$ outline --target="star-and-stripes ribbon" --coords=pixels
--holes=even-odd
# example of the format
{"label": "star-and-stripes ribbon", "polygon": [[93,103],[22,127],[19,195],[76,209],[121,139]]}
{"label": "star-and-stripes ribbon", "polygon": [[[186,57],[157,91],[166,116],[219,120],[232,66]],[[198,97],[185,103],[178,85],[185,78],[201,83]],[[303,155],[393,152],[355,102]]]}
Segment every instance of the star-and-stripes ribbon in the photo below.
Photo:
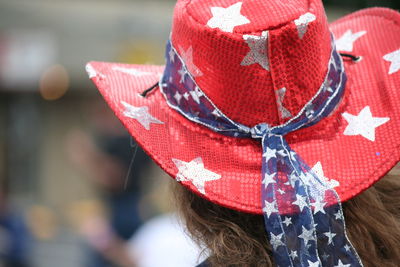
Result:
{"label": "star-and-stripes ribbon", "polygon": [[334,39],[332,36],[332,50],[327,72],[325,79],[318,91],[299,113],[284,124],[272,127],[265,123],[259,124],[251,128],[233,121],[221,112],[204,93],[197,84],[189,70],[194,66],[187,66],[169,40],[167,47],[167,63],[163,76],[160,81],[160,88],[166,99],[169,106],[179,112],[188,119],[204,126],[218,133],[239,138],[252,138],[261,140],[262,150],[262,176],[261,191],[263,212],[269,240],[272,247],[276,266],[362,266],[361,260],[346,235],[345,223],[339,197],[335,190],[312,170],[289,145],[285,139],[285,135],[291,132],[314,125],[333,112],[342,98],[346,82],[346,76],[342,60],[335,48]]}

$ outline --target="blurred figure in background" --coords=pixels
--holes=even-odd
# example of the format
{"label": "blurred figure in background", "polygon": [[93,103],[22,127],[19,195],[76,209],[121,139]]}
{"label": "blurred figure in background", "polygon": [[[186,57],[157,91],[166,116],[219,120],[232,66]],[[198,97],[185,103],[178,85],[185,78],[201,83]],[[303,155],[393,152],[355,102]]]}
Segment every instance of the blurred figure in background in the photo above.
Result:
{"label": "blurred figure in background", "polygon": [[0,267],[25,267],[32,266],[29,264],[30,242],[30,234],[26,225],[25,220],[21,214],[10,206],[7,201],[7,194],[5,186],[0,184]]}
{"label": "blurred figure in background", "polygon": [[66,146],[71,162],[93,182],[104,202],[107,214],[106,216],[95,216],[86,220],[79,226],[91,249],[89,260],[85,266],[91,267],[114,266],[132,266],[133,262],[128,259],[124,252],[124,242],[130,238],[141,224],[142,220],[139,210],[139,203],[142,196],[142,182],[145,171],[149,168],[150,161],[145,153],[134,143],[127,133],[115,124],[120,122],[115,121],[108,113],[104,113],[97,103],[92,103],[89,107],[88,113],[94,123],[97,134],[93,136],[82,130],[74,129],[68,134]]}

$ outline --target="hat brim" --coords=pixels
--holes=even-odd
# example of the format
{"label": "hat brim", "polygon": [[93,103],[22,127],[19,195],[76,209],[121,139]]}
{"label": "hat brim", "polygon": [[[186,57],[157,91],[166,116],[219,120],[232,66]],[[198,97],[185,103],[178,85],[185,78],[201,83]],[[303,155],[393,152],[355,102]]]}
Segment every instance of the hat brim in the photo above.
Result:
{"label": "hat brim", "polygon": [[[341,200],[345,201],[365,190],[382,177],[400,160],[400,106],[397,102],[400,97],[400,71],[389,75],[390,62],[383,59],[385,55],[400,48],[400,14],[392,10],[383,8],[371,8],[352,13],[329,25],[335,36],[339,37],[350,29],[354,32],[366,31],[362,38],[355,42],[352,54],[363,57],[360,62],[344,61],[348,80],[344,99],[333,114],[316,125],[296,132],[287,137],[288,143],[310,167],[316,166],[318,174],[332,182]],[[168,106],[160,90],[156,89],[144,97],[139,94],[159,81],[164,66],[151,66],[96,62],[89,62],[88,67],[91,77],[106,101],[134,138],[156,163],[172,177],[177,176],[178,170],[173,159],[189,162],[200,157],[205,168],[220,175],[220,179],[206,182],[203,193],[190,181],[182,181],[183,184],[212,202],[241,211],[261,214],[261,144],[254,140],[222,136],[200,125],[190,121]],[[391,119],[375,129],[375,141],[370,140],[361,135],[344,135],[348,122],[341,116],[345,112],[356,116],[367,106],[374,117]],[[125,109],[124,102],[137,107],[147,106],[151,115],[162,123],[151,123],[148,130],[137,120],[124,115]]]}

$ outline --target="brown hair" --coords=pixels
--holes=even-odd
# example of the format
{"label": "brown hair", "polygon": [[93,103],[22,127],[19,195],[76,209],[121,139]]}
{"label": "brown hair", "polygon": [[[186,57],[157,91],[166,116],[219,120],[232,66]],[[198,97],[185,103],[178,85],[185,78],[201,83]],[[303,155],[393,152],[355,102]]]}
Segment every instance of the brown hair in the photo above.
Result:
{"label": "brown hair", "polygon": [[[244,213],[226,208],[212,203],[198,196],[177,183],[174,183],[173,190],[179,210],[186,224],[188,232],[197,243],[206,248],[210,256],[208,261],[212,267],[227,266],[273,266],[273,260],[269,243],[266,238],[263,216]],[[365,267],[381,266],[390,267],[400,266],[400,177],[389,175],[368,190],[343,204],[343,208],[346,220],[347,234],[362,260]]]}

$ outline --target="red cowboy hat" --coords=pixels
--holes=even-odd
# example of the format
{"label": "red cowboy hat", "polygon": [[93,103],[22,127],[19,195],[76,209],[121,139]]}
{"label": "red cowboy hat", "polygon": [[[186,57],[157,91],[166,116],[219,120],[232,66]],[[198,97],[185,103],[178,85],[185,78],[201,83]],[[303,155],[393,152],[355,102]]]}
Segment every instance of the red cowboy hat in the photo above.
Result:
{"label": "red cowboy hat", "polygon": [[[342,99],[334,111],[315,125],[289,133],[286,138],[289,145],[316,173],[336,190],[341,200],[345,201],[362,192],[386,174],[400,159],[400,107],[397,103],[400,96],[400,13],[382,8],[367,9],[348,15],[328,25],[321,1],[282,1],[228,0],[223,1],[197,0],[179,0],[175,10],[170,44],[175,48],[169,50],[169,61],[182,59],[186,67],[181,74],[184,82],[187,77],[193,78],[197,90],[175,95],[175,104],[185,100],[189,103],[199,102],[199,98],[205,98],[214,105],[216,118],[222,115],[241,125],[252,127],[262,122],[272,126],[284,124],[301,111],[318,91],[326,76],[331,53],[331,31],[336,39],[336,50],[346,54],[343,59],[347,81]],[[192,190],[213,202],[236,210],[261,214],[261,165],[262,149],[259,142],[254,139],[223,135],[185,117],[168,102],[161,88],[156,88],[145,96],[142,93],[160,80],[164,70],[164,66],[118,64],[114,63],[90,62],[87,66],[88,73],[111,108],[136,140],[153,159],[170,175]]]}

